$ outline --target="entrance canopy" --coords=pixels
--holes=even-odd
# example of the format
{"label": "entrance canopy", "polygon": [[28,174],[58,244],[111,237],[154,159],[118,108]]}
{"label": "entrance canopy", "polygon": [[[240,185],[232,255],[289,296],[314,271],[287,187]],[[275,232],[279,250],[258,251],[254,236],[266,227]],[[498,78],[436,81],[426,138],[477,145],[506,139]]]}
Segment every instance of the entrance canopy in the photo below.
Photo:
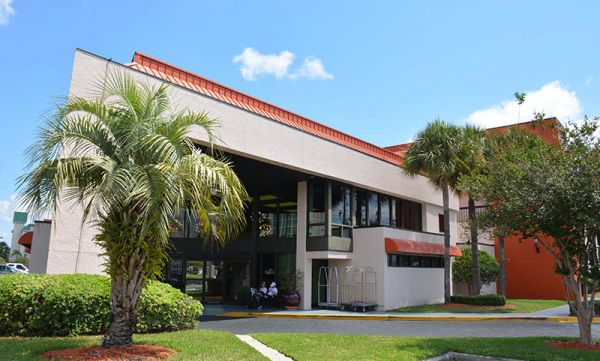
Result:
{"label": "entrance canopy", "polygon": [[[421,255],[444,255],[444,245],[435,243],[423,242],[408,240],[397,239],[386,237],[385,240],[385,247],[386,253],[418,254]],[[462,253],[459,247],[450,246],[450,256],[462,256]]]}

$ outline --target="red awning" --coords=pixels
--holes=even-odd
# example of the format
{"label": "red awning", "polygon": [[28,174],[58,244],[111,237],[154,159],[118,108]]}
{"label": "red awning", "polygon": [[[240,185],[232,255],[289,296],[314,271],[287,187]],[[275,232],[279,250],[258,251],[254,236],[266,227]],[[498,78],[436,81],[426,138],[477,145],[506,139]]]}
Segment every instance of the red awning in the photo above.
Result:
{"label": "red awning", "polygon": [[29,231],[21,235],[21,236],[18,241],[18,244],[22,245],[30,249],[32,242],[33,231]]}
{"label": "red awning", "polygon": [[[434,243],[405,240],[391,238],[385,237],[385,247],[386,253],[399,253],[410,254],[433,255],[444,255],[444,245]],[[462,256],[462,253],[459,247],[450,246],[450,256]]]}

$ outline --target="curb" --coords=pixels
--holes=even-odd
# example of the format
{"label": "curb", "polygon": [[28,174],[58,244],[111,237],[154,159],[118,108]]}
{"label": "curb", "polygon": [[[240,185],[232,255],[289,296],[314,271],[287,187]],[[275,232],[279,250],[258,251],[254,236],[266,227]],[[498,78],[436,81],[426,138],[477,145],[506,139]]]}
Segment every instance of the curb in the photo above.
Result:
{"label": "curb", "polygon": [[[370,320],[385,321],[518,321],[559,322],[577,322],[577,318],[568,316],[564,317],[548,317],[526,316],[430,316],[392,315],[365,315],[359,314],[355,315],[349,314],[313,314],[291,313],[271,313],[249,312],[224,312],[217,316],[232,318],[283,318],[306,319],[337,320],[362,320],[366,321]],[[596,318],[593,322],[600,323],[600,318]]]}

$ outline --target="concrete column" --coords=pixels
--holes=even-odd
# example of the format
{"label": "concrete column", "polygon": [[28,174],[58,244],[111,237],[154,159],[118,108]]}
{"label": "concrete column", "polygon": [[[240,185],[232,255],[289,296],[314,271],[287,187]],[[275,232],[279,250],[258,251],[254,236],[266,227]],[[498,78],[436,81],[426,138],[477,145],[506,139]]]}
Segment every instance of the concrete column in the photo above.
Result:
{"label": "concrete column", "polygon": [[31,250],[30,264],[29,268],[31,273],[41,273],[39,274],[47,273],[47,269],[49,245],[52,228],[51,222],[47,221],[35,221],[33,229],[32,249]]}
{"label": "concrete column", "polygon": [[310,309],[312,296],[311,294],[312,286],[312,260],[307,258],[306,250],[307,228],[307,207],[308,185],[306,181],[298,182],[297,199],[297,228],[296,251],[296,269],[303,273],[303,278],[300,290],[302,301],[301,299],[300,309]]}

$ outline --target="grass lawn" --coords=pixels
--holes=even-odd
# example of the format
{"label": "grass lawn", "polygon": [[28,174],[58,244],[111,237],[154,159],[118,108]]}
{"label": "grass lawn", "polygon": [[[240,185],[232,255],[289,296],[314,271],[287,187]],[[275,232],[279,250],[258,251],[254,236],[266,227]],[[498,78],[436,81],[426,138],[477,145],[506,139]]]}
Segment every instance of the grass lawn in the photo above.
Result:
{"label": "grass lawn", "polygon": [[[138,335],[134,338],[136,343],[152,344],[172,348],[178,352],[168,361],[209,360],[267,360],[263,356],[247,345],[239,340],[232,334],[224,332],[201,330],[192,330],[167,333]],[[49,350],[94,345],[100,345],[100,336],[83,336],[81,337],[51,338],[0,338],[0,359],[8,361],[41,360],[40,355]]]}
{"label": "grass lawn", "polygon": [[388,312],[419,313],[445,313],[449,312],[456,313],[529,313],[564,305],[567,302],[559,300],[537,300],[515,299],[507,299],[507,303],[506,306],[485,306],[463,305],[452,305],[448,306],[441,304],[413,306],[391,310]]}
{"label": "grass lawn", "polygon": [[600,354],[596,352],[552,349],[544,344],[545,338],[436,338],[348,335],[298,334],[256,334],[252,336],[271,347],[276,349],[297,361],[322,360],[421,360],[439,355],[450,351],[534,361],[556,361],[560,360],[579,361],[596,360],[600,359]]}

